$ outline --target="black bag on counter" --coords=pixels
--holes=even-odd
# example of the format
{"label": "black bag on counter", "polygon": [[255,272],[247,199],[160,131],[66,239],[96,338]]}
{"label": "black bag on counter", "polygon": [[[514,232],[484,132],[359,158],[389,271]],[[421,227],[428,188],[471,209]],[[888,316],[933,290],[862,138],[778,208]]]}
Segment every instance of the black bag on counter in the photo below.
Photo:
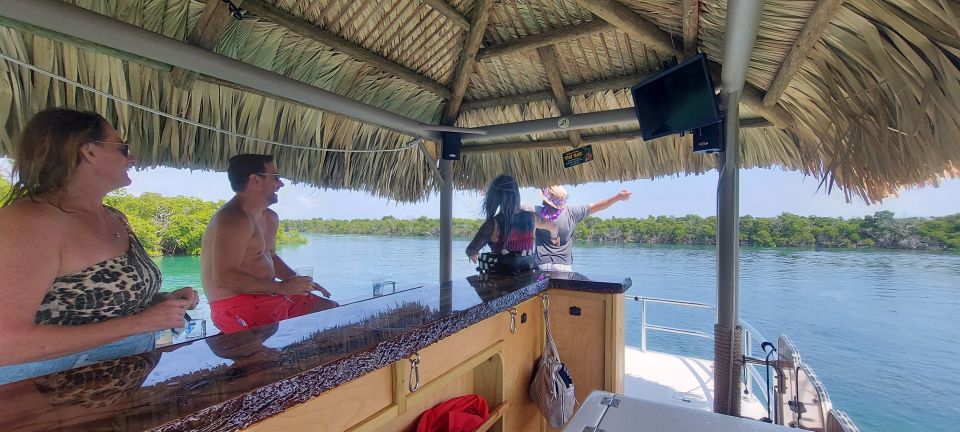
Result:
{"label": "black bag on counter", "polygon": [[478,259],[478,272],[482,274],[492,274],[515,275],[535,270],[537,269],[535,255],[524,255],[508,252],[506,253],[481,253]]}

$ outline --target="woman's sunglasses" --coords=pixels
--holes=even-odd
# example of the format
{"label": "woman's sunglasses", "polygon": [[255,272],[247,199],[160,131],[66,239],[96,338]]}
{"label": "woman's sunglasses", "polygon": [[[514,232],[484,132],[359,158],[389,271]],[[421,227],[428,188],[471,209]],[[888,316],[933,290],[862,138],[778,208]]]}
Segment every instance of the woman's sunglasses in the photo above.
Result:
{"label": "woman's sunglasses", "polygon": [[125,157],[129,157],[129,150],[130,144],[121,142],[116,142],[96,141],[92,141],[93,143],[102,144],[109,144],[116,145],[120,153]]}

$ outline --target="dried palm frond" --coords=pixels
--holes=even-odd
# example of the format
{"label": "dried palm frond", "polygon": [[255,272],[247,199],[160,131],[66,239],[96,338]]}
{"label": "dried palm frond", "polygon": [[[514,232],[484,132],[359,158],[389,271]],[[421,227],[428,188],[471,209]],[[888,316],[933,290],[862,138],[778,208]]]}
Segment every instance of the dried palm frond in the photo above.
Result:
{"label": "dried palm frond", "polygon": [[[847,0],[833,16],[778,101],[793,125],[744,129],[741,136],[742,167],[778,167],[816,177],[827,191],[839,186],[847,197],[875,202],[902,187],[935,184],[944,177],[958,177],[960,149],[960,5],[944,0]],[[415,149],[394,153],[349,154],[276,147],[173,122],[0,61],[0,154],[10,154],[11,141],[32,113],[50,105],[95,109],[111,120],[126,137],[139,144],[140,164],[222,170],[231,154],[256,151],[276,154],[280,171],[292,179],[327,188],[347,188],[404,201],[422,200],[437,188],[431,170]],[[0,49],[4,54],[148,107],[249,136],[315,148],[349,150],[398,149],[413,138],[331,113],[202,80],[187,91],[169,85],[167,67],[36,35],[28,31],[0,27]],[[512,173],[525,185],[618,181],[705,172],[716,168],[716,157],[691,153],[689,137],[666,137],[646,143],[639,139],[636,124],[579,131],[588,142],[594,142],[595,161],[569,169],[562,169],[565,131],[483,141],[478,144],[556,142],[555,148],[466,154],[456,166],[456,187],[480,189],[497,174]],[[439,123],[445,101],[430,92],[259,16],[230,22],[214,51],[290,78],[427,123]],[[277,9],[443,85],[452,84],[468,32],[420,0],[262,0]],[[555,43],[562,80],[575,114],[632,107],[628,90],[614,87],[582,89],[585,84],[655,72],[668,55],[648,48],[621,29],[608,29]],[[560,114],[535,49],[482,59],[471,72],[465,100],[481,101],[520,95],[538,95],[522,103],[505,103],[460,112],[457,125],[475,127],[555,117]],[[746,81],[761,94],[770,87],[816,5],[816,0],[767,0]],[[483,46],[492,46],[598,19],[573,0],[501,0],[491,6]],[[69,0],[74,4],[178,40],[186,40],[206,3],[198,0]],[[722,62],[727,0],[700,0],[698,46],[713,61]],[[680,44],[682,10],[680,0],[618,0]],[[477,1],[453,0],[447,3],[469,23]],[[764,112],[741,106],[741,118],[760,118]]]}

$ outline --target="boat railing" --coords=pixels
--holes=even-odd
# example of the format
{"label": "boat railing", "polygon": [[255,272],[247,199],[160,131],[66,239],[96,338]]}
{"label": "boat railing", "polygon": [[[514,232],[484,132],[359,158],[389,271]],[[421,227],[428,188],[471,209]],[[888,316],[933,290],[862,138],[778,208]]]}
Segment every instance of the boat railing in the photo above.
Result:
{"label": "boat railing", "polygon": [[[713,340],[713,334],[701,331],[647,323],[647,303],[673,305],[682,307],[712,310],[716,314],[716,307],[707,303],[633,295],[624,295],[625,300],[631,300],[640,303],[641,311],[641,352],[647,352],[647,331],[653,331],[691,336]],[[761,365],[750,363],[745,364],[746,372],[743,379],[745,387],[748,391],[754,391],[754,382],[761,385],[757,386],[763,398],[762,402],[769,410],[771,401],[763,374],[760,369]],[[754,343],[762,344],[768,340],[754,327],[742,318],[739,322],[742,329],[743,354],[748,358],[752,358]]]}

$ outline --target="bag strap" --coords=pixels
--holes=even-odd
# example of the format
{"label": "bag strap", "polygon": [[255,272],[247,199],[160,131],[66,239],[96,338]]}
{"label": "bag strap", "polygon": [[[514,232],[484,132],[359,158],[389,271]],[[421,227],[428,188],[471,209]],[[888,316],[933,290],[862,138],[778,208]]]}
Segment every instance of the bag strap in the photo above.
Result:
{"label": "bag strap", "polygon": [[541,294],[541,300],[543,309],[545,324],[545,342],[543,350],[544,354],[549,353],[560,362],[560,359],[557,347],[554,339],[550,330],[550,322],[549,305],[550,303],[548,294]]}

